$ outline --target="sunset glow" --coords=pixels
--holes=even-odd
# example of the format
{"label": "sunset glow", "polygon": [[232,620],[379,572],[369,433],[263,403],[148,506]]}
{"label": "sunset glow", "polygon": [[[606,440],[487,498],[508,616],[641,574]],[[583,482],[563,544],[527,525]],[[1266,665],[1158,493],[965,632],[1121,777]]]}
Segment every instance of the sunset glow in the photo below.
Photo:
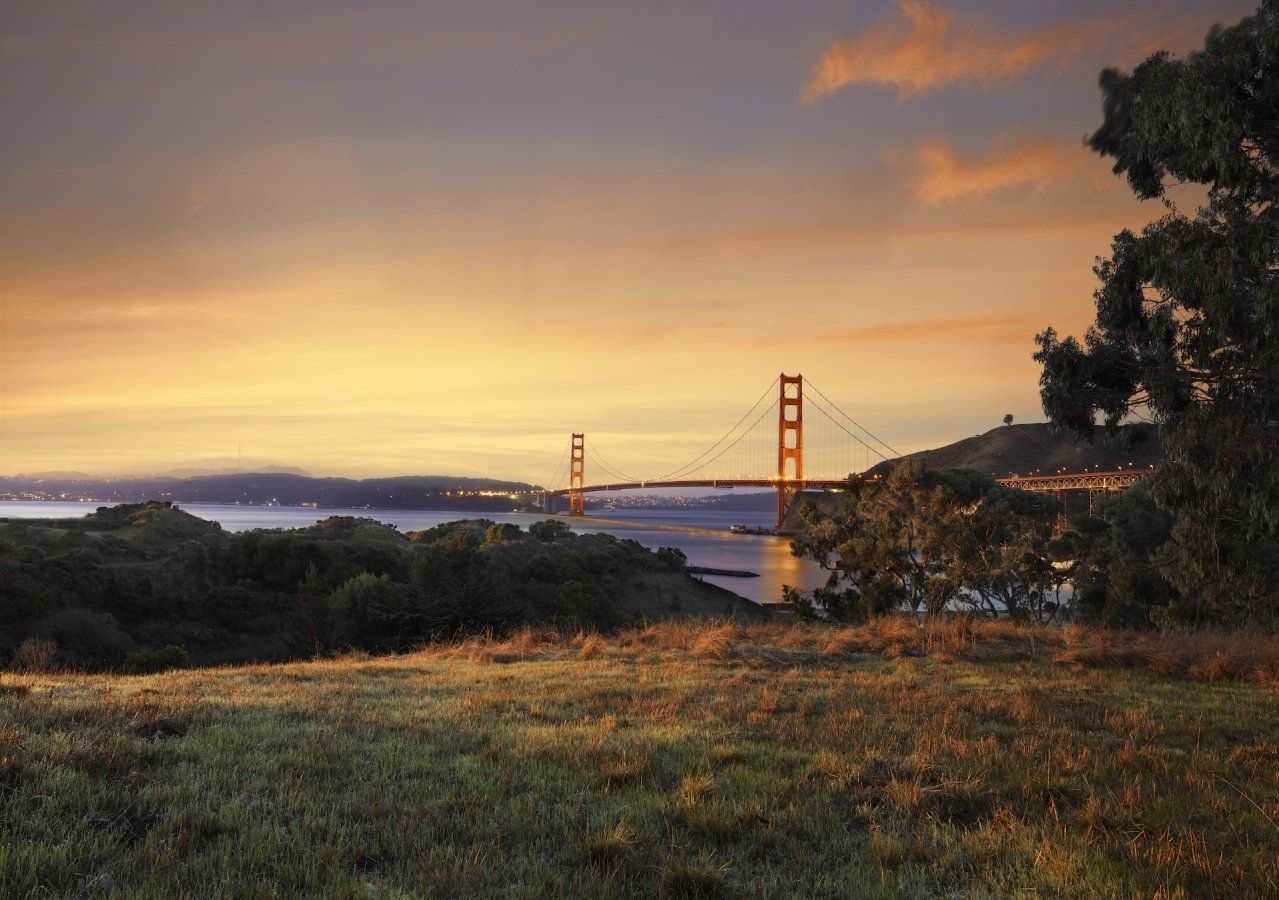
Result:
{"label": "sunset glow", "polygon": [[780,372],[805,374],[851,415],[906,453],[989,430],[1011,411],[1019,422],[1041,420],[1032,336],[1049,324],[1079,334],[1093,318],[1093,263],[1116,231],[1160,216],[1163,206],[1141,203],[1080,140],[1100,122],[1097,76],[1103,66],[1131,67],[1159,46],[1185,53],[1217,22],[1234,23],[1256,7],[1247,2],[901,3],[581,4],[42,3],[7,8],[0,20],[0,113],[0,475],[63,469],[103,475],[249,462],[302,467],[316,475],[458,474],[546,482],[574,431],[583,432],[621,468],[642,475],[671,470],[721,435]]}

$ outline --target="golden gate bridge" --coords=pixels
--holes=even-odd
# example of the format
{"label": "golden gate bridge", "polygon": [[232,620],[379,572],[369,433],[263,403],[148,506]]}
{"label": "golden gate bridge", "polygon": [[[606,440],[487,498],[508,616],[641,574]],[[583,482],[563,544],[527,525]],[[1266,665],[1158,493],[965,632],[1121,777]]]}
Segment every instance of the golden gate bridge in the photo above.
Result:
{"label": "golden gate bridge", "polygon": [[[801,491],[846,489],[850,479],[882,462],[902,458],[901,454],[849,416],[809,380],[806,396],[804,376],[781,374],[773,381],[750,409],[715,442],[689,463],[652,478],[636,478],[614,467],[582,433],[573,433],[549,487],[535,492],[546,512],[553,512],[556,498],[567,497],[569,515],[585,515],[585,493],[678,487],[715,488],[762,487],[777,491],[776,528],[780,528],[792,501]],[[996,479],[999,483],[1026,490],[1052,493],[1060,498],[1064,491],[1089,490],[1091,514],[1094,493],[1123,490],[1148,472],[1129,470]],[[588,450],[592,467],[603,473],[602,480],[587,480]]]}

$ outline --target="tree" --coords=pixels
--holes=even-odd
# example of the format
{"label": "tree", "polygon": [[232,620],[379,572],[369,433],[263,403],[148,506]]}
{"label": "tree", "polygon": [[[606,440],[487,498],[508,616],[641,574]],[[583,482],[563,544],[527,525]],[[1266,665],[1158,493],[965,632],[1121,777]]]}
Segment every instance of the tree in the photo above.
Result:
{"label": "tree", "polygon": [[1151,501],[1147,484],[1140,483],[1103,503],[1100,517],[1081,518],[1074,529],[1062,538],[1072,544],[1069,557],[1075,562],[1071,576],[1075,591],[1077,613],[1082,618],[1114,627],[1145,627],[1166,622],[1170,605],[1177,598],[1157,562],[1162,549],[1170,537],[1171,517]]}
{"label": "tree", "polygon": [[569,537],[572,533],[570,526],[561,521],[549,519],[534,523],[529,526],[529,534],[537,540],[546,543],[551,543]]}
{"label": "tree", "polygon": [[963,590],[956,596],[959,601],[992,618],[1004,615],[1019,621],[1050,622],[1057,616],[1056,575],[1049,549],[1057,506],[1056,501],[1046,495],[993,484],[985,487],[981,501],[968,506],[951,539],[953,577]]}
{"label": "tree", "polygon": [[838,620],[861,620],[894,609],[935,614],[953,605],[966,605],[991,616],[1051,618],[1046,591],[1055,576],[1046,552],[1056,505],[1044,497],[997,486],[992,480],[972,471],[927,472],[919,461],[906,459],[880,480],[854,479],[831,513],[810,504],[801,510],[805,528],[791,546],[796,555],[812,559],[831,571],[826,586],[807,596],[789,589],[785,597],[804,616],[820,610]]}
{"label": "tree", "polygon": [[655,556],[656,560],[662,567],[673,570],[682,571],[685,567],[687,563],[687,557],[685,553],[678,548],[668,547],[661,547],[656,551]]}
{"label": "tree", "polygon": [[1003,418],[1003,424],[1006,426],[1010,426],[1013,424],[1014,418],[1012,414],[1008,412]]}
{"label": "tree", "polygon": [[[1043,409],[1055,425],[1090,438],[1097,416],[1111,432],[1132,413],[1147,415],[1159,425],[1167,456],[1151,484],[1152,497],[1173,516],[1169,577],[1181,595],[1173,614],[1194,621],[1274,620],[1279,613],[1279,204],[1279,0],[1266,0],[1254,15],[1231,28],[1213,28],[1202,49],[1181,61],[1159,51],[1128,75],[1109,69],[1101,74],[1104,122],[1087,143],[1094,152],[1115,159],[1114,172],[1124,176],[1139,199],[1162,199],[1169,212],[1136,234],[1126,229],[1113,238],[1111,257],[1097,260],[1096,325],[1079,341],[1047,329],[1037,337]],[[1193,217],[1177,209],[1171,189],[1192,184],[1207,190]]]}

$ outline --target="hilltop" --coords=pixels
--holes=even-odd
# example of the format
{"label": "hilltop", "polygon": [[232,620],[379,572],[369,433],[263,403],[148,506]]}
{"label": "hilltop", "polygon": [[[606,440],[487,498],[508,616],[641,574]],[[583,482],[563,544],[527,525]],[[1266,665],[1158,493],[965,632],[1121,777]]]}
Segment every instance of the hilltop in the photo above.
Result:
{"label": "hilltop", "polygon": [[868,475],[880,474],[904,459],[920,459],[930,469],[969,469],[998,478],[1011,475],[1050,474],[1062,469],[1073,473],[1095,468],[1105,472],[1123,468],[1146,468],[1162,461],[1163,453],[1155,427],[1147,424],[1126,425],[1113,438],[1099,434],[1092,444],[1082,444],[1069,434],[1053,433],[1046,422],[1003,426],[938,448],[922,451],[881,463],[869,470]]}

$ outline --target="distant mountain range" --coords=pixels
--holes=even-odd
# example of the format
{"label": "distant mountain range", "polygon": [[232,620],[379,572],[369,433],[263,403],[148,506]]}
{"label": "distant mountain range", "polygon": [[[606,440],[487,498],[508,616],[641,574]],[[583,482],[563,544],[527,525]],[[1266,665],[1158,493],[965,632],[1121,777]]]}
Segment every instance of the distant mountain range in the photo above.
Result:
{"label": "distant mountain range", "polygon": [[[0,500],[78,500],[117,503],[154,499],[171,501],[344,508],[441,509],[504,511],[531,508],[509,494],[534,490],[534,486],[521,482],[443,475],[402,476],[364,479],[320,478],[273,466],[271,471],[187,475],[183,469],[163,475],[98,479],[78,472],[48,472],[0,478]],[[1082,445],[1067,435],[1050,433],[1047,423],[1007,425],[939,448],[917,452],[904,458],[922,459],[930,469],[967,468],[996,477],[1082,471],[1088,469],[1146,468],[1162,461],[1162,450],[1154,426],[1140,424],[1125,426],[1117,436]],[[727,509],[764,509],[774,502],[773,493],[701,498],[657,498],[624,504],[630,506],[716,506]],[[870,469],[870,474],[879,474],[900,460],[890,460]],[[598,500],[598,506],[615,505],[615,501]]]}
{"label": "distant mountain range", "polygon": [[230,503],[337,508],[457,509],[462,510],[507,511],[524,507],[520,501],[510,499],[511,493],[533,490],[530,484],[492,479],[434,475],[362,479],[322,478],[277,471],[175,477],[171,475],[102,479],[71,473],[56,473],[0,477],[0,500],[81,500],[114,503],[153,499],[186,502]]}

